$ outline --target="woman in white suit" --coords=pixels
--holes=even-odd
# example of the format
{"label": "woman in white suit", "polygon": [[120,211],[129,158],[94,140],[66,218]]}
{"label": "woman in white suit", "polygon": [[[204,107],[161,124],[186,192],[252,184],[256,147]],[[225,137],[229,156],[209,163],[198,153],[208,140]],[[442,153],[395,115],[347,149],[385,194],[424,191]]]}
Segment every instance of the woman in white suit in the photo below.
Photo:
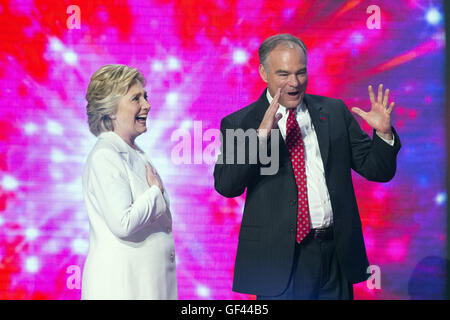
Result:
{"label": "woman in white suit", "polygon": [[171,214],[168,195],[156,170],[144,153],[135,143],[135,138],[147,130],[146,121],[150,108],[144,88],[146,81],[142,74],[136,69],[123,65],[106,65],[95,72],[90,81],[86,95],[89,129],[98,139],[86,162],[82,180],[84,198],[89,218],[90,226],[89,252],[84,266],[82,282],[82,299],[177,299],[177,290],[175,256]]}

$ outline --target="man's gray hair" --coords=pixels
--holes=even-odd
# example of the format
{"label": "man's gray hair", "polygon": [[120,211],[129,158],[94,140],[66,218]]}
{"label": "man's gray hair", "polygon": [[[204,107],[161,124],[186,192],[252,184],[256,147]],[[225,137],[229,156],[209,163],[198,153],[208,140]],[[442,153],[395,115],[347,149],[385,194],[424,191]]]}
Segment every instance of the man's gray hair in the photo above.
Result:
{"label": "man's gray hair", "polygon": [[286,34],[278,34],[270,37],[264,40],[264,41],[260,46],[258,50],[260,64],[266,67],[265,63],[270,52],[274,50],[277,46],[281,44],[285,44],[292,47],[292,44],[296,44],[302,49],[305,54],[305,57],[307,57],[307,49],[303,41],[296,37],[290,34],[284,33]]}

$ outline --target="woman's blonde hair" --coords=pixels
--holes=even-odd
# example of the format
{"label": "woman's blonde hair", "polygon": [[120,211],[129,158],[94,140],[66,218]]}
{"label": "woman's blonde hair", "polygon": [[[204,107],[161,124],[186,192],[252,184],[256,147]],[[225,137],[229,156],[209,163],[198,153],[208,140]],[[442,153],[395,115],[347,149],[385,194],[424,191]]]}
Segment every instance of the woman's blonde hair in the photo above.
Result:
{"label": "woman's blonde hair", "polygon": [[87,111],[89,130],[96,136],[103,132],[113,130],[113,123],[111,117],[117,110],[119,99],[127,93],[130,88],[139,81],[144,87],[146,83],[144,76],[135,68],[131,68],[125,65],[115,64],[110,64],[102,67],[95,72],[92,76],[89,83],[86,96],[87,103]]}

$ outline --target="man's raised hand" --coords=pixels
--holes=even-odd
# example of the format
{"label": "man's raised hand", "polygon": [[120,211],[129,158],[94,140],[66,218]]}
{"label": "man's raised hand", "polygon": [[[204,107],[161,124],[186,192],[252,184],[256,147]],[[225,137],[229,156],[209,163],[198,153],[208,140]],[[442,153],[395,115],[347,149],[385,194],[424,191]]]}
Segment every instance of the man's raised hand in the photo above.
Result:
{"label": "man's raised hand", "polygon": [[391,102],[388,107],[389,95],[389,89],[386,89],[383,97],[383,86],[381,83],[378,88],[378,95],[376,101],[372,86],[369,85],[368,90],[371,104],[371,108],[369,112],[366,112],[361,109],[356,107],[352,108],[352,112],[360,116],[374,129],[375,129],[378,135],[387,140],[392,140],[393,136],[391,128],[391,114],[395,103]]}
{"label": "man's raised hand", "polygon": [[281,90],[279,87],[271,103],[266,111],[258,129],[258,136],[261,138],[266,138],[270,135],[270,131],[276,127],[278,122],[283,116],[277,112],[279,108],[279,101],[281,94]]}

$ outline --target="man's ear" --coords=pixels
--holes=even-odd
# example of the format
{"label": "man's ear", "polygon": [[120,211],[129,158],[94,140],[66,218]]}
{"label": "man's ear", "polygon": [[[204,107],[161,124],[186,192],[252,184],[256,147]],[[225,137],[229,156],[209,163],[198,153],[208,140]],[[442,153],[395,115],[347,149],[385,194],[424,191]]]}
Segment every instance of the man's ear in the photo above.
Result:
{"label": "man's ear", "polygon": [[267,74],[265,70],[263,65],[261,63],[259,66],[259,72],[260,76],[265,83],[269,82],[268,81],[267,78]]}

